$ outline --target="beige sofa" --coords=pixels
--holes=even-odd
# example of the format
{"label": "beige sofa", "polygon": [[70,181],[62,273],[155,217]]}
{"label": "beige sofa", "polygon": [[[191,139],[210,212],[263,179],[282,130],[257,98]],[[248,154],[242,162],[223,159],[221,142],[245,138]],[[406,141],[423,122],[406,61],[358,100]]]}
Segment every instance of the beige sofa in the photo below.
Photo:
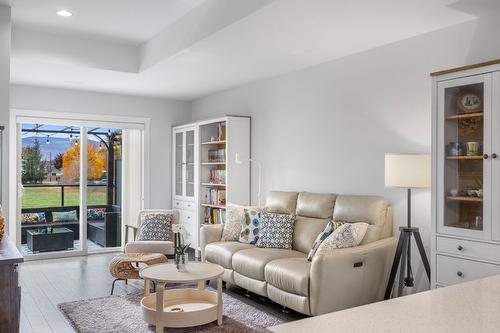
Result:
{"label": "beige sofa", "polygon": [[[223,266],[225,270],[223,280],[269,298],[275,302],[306,315],[318,315],[382,300],[397,242],[392,236],[392,210],[385,199],[375,196],[365,196],[286,192],[273,191],[269,193],[265,209],[270,212],[292,214],[296,215],[293,238],[292,250],[261,248],[233,241],[221,241],[222,225],[206,225],[201,228],[201,241],[202,259]],[[370,226],[360,246],[349,248],[318,252],[310,263],[306,258],[315,239],[324,228],[329,218],[337,221],[354,222],[368,222]]]}

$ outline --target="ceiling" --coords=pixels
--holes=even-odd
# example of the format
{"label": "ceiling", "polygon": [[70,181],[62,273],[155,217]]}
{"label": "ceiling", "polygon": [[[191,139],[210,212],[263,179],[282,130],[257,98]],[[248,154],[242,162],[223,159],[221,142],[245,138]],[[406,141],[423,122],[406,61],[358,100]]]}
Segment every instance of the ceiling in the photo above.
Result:
{"label": "ceiling", "polygon": [[[93,37],[109,39],[123,43],[137,45],[152,38],[163,29],[176,21],[205,0],[41,0],[12,0],[12,22],[16,25],[28,26],[37,29],[42,29],[48,32],[84,37]],[[70,18],[62,18],[55,16],[55,12],[60,9],[65,9],[75,14]]]}
{"label": "ceiling", "polygon": [[[12,0],[13,37],[12,42],[11,81],[17,83],[190,100],[252,81],[272,77],[471,20],[477,17],[460,9],[470,0],[361,0],[353,1],[331,0],[80,0]],[[72,11],[73,17],[65,18],[55,16],[55,11],[63,8]]]}

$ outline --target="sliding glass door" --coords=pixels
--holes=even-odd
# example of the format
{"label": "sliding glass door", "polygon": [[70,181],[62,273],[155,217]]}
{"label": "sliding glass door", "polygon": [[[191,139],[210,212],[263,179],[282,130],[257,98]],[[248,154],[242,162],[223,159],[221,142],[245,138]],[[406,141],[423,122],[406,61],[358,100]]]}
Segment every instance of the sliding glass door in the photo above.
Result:
{"label": "sliding glass door", "polygon": [[[18,173],[20,178],[18,220],[20,247],[25,256],[44,256],[48,254],[54,257],[120,249],[123,245],[124,233],[124,217],[131,221],[142,207],[143,175],[143,130],[117,127],[112,124],[87,122],[70,124],[66,121],[59,122],[55,119],[50,121],[38,122],[21,122],[19,126],[19,148],[20,160]],[[124,201],[131,204],[124,212],[122,204]]]}

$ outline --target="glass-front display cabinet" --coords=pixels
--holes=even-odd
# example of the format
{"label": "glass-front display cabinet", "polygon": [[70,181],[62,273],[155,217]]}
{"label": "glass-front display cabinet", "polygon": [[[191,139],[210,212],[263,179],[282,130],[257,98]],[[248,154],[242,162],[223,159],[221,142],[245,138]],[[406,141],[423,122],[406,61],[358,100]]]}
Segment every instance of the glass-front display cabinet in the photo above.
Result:
{"label": "glass-front display cabinet", "polygon": [[491,160],[497,157],[491,153],[491,77],[487,75],[478,75],[447,81],[439,82],[437,91],[438,129],[438,157],[438,202],[438,232],[452,235],[467,236],[474,238],[487,239],[491,238],[491,193],[490,189],[491,177]]}
{"label": "glass-front display cabinet", "polygon": [[174,142],[173,146],[174,152],[173,171],[173,177],[175,193],[175,197],[182,200],[194,200],[195,195],[196,161],[196,155],[197,151],[196,144],[196,128],[192,127],[183,128],[175,129],[173,133],[173,138]]}

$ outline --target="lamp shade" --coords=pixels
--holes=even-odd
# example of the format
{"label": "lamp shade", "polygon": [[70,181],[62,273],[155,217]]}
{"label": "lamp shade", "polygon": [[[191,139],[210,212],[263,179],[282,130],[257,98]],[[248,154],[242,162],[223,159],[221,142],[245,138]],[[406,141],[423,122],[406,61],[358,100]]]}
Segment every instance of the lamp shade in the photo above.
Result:
{"label": "lamp shade", "polygon": [[388,187],[416,188],[426,188],[431,186],[431,156],[428,154],[385,154],[385,186]]}

